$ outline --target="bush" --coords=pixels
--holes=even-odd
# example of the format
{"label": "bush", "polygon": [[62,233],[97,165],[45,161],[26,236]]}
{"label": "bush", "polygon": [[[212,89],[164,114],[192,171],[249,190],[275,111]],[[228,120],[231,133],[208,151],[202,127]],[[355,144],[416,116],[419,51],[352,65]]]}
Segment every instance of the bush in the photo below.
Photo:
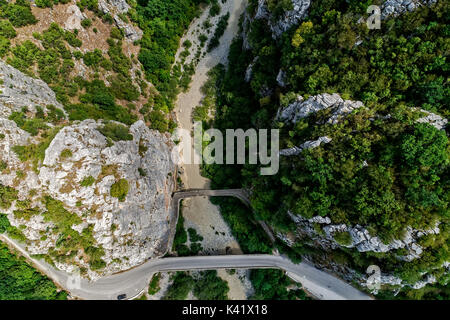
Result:
{"label": "bush", "polygon": [[227,14],[221,17],[217,25],[213,36],[208,46],[208,52],[212,51],[215,48],[220,45],[220,39],[223,35],[228,25],[228,22],[230,15],[228,12]]}
{"label": "bush", "polygon": [[84,28],[88,28],[92,26],[92,20],[88,18],[84,19],[81,22],[82,27]]}
{"label": "bush", "polygon": [[160,291],[160,287],[159,285],[161,277],[161,273],[156,273],[158,274],[154,274],[150,282],[148,292],[149,295],[153,295]]}
{"label": "bush", "polygon": [[119,199],[120,202],[124,202],[129,190],[129,185],[127,180],[125,179],[121,179],[115,183],[111,186],[110,193],[111,196]]}
{"label": "bush", "polygon": [[352,240],[351,236],[349,232],[343,231],[345,232],[336,232],[333,237],[334,237],[335,241],[341,245],[346,246],[352,244]]}
{"label": "bush", "polygon": [[53,7],[54,0],[35,0],[35,3],[37,7],[42,8],[49,8]]}
{"label": "bush", "polygon": [[38,21],[34,16],[31,11],[30,3],[26,0],[18,0],[14,3],[10,3],[6,4],[4,2],[0,3],[0,16],[7,19],[11,22],[14,27],[20,27],[28,25],[37,23]]}
{"label": "bush", "polygon": [[303,290],[288,290],[287,287],[294,283],[294,282],[285,275],[283,271],[275,269],[261,269],[259,270],[251,270],[250,279],[255,290],[254,296],[251,299],[266,300],[295,300],[299,299],[306,300],[306,295]]}
{"label": "bush", "polygon": [[196,230],[192,228],[189,228],[188,230],[189,238],[191,242],[199,242],[203,241],[203,237],[202,236],[198,234]]}
{"label": "bush", "polygon": [[95,182],[95,178],[91,176],[87,176],[89,177],[85,177],[81,182],[80,185],[83,187],[88,187],[94,184]]}
{"label": "bush", "polygon": [[98,127],[98,131],[102,133],[104,136],[109,138],[115,141],[124,141],[122,140],[128,141],[133,140],[133,134],[132,136],[129,132],[129,128],[123,125],[111,122],[108,123],[106,123],[103,127],[99,128]]}
{"label": "bush", "polygon": [[185,272],[177,272],[172,278],[172,284],[168,289],[163,299],[166,300],[185,300],[192,289],[194,285],[194,279],[189,275]]}
{"label": "bush", "polygon": [[0,208],[3,209],[9,209],[11,206],[13,201],[18,199],[18,191],[8,186],[4,186],[4,185],[0,183]]}
{"label": "bush", "polygon": [[61,151],[60,158],[62,159],[66,159],[72,157],[72,151],[69,149],[65,149]]}

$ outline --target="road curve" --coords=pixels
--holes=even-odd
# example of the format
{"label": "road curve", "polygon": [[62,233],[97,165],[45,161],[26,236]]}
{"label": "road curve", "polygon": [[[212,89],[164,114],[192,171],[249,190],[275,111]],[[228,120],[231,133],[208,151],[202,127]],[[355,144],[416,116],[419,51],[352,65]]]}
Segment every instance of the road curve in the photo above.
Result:
{"label": "road curve", "polygon": [[70,292],[73,297],[92,300],[106,300],[117,299],[118,294],[126,294],[128,298],[138,296],[147,286],[152,276],[157,272],[216,269],[236,269],[240,268],[249,269],[272,268],[282,269],[294,280],[301,283],[305,289],[318,299],[329,300],[370,300],[370,296],[358,290],[342,280],[337,278],[306,263],[294,264],[287,257],[271,255],[240,255],[184,257],[166,258],[151,260],[136,268],[117,274],[102,278],[94,282],[90,282],[85,279],[79,279],[78,285],[69,274],[54,269],[44,262],[35,260],[17,243],[2,235],[0,239],[15,247],[40,270],[45,273],[61,287]]}
{"label": "road curve", "polygon": [[336,300],[350,299],[355,300],[370,299],[370,297],[343,281],[313,267],[308,264],[303,263],[296,265],[284,257],[267,255],[228,255],[226,256],[203,256],[167,258],[152,260],[139,267],[123,273],[104,278],[92,283],[85,281],[81,281],[81,288],[71,290],[72,294],[86,299],[116,299],[119,294],[125,293],[129,297],[135,296],[144,290],[154,273],[160,272],[173,271],[221,269],[242,268],[248,269],[263,268],[276,268],[285,270],[291,278],[301,283],[307,291],[319,299]]}

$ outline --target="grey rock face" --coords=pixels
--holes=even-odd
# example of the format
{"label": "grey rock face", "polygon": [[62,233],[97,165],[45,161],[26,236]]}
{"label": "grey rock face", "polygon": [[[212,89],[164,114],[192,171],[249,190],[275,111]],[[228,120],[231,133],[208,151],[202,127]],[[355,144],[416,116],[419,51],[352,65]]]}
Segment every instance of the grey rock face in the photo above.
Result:
{"label": "grey rock face", "polygon": [[437,0],[386,0],[382,6],[382,18],[385,18],[389,16],[396,16],[405,12],[410,12],[420,7],[425,5],[429,6],[437,2]]}
{"label": "grey rock face", "polygon": [[293,9],[288,11],[284,12],[282,16],[277,19],[272,15],[267,6],[266,0],[259,0],[258,5],[254,19],[267,19],[269,22],[269,26],[272,32],[272,37],[275,39],[279,38],[281,34],[288,30],[293,26],[299,23],[306,15],[309,8],[311,4],[311,0],[291,0]]}
{"label": "grey rock face", "polygon": [[67,9],[67,13],[71,15],[70,16],[67,20],[64,25],[65,30],[76,30],[74,29],[81,30],[82,28],[81,21],[87,18],[87,16],[83,13],[82,13],[80,9],[77,5],[73,4],[74,5],[70,5]]}
{"label": "grey rock face", "polygon": [[417,120],[418,123],[427,123],[433,126],[437,129],[440,130],[444,130],[448,124],[448,120],[440,116],[425,110],[419,110],[427,115]]}
{"label": "grey rock face", "polygon": [[127,13],[130,8],[126,0],[98,0],[98,6],[101,11],[106,14],[110,14],[112,16],[117,27],[123,30],[125,35],[125,38],[130,41],[133,42],[141,39],[143,34],[142,30],[134,26],[130,23],[126,23],[121,19],[119,18],[118,14],[123,14]]}
{"label": "grey rock face", "polygon": [[[336,232],[349,232],[352,242],[344,247],[351,248],[355,248],[360,252],[387,252],[402,248],[408,249],[409,254],[404,257],[398,257],[402,260],[410,261],[420,257],[423,252],[422,247],[417,244],[417,239],[429,234],[439,234],[440,230],[438,225],[431,229],[427,230],[415,230],[409,227],[407,228],[406,233],[402,239],[394,240],[387,244],[383,243],[378,237],[370,235],[369,231],[361,225],[352,226],[348,226],[344,224],[334,225],[329,217],[323,217],[317,216],[309,219],[299,216],[294,215],[288,212],[291,219],[296,223],[299,228],[298,232],[307,234],[310,238],[314,239],[325,249],[333,249],[342,246],[335,241],[334,236]],[[323,234],[319,235],[314,228],[314,222],[322,225]]]}
{"label": "grey rock face", "polygon": [[105,13],[110,13],[111,15],[119,13],[127,13],[130,8],[131,8],[126,1],[127,0],[99,0],[98,3],[100,9]]}
{"label": "grey rock face", "polygon": [[[96,129],[100,124],[92,120],[86,120],[79,124],[63,128],[54,139],[46,151],[44,163],[39,175],[40,182],[52,197],[61,201],[74,211],[96,210],[97,214],[86,218],[86,223],[94,225],[94,237],[105,250],[104,260],[108,263],[118,259],[123,262],[111,265],[111,271],[123,270],[141,263],[150,258],[155,258],[165,254],[169,242],[170,222],[175,217],[171,207],[171,195],[176,185],[172,176],[175,171],[175,166],[171,160],[171,143],[168,138],[158,132],[149,130],[141,120],[131,126],[130,132],[133,136],[133,141],[118,141],[109,147],[106,138]],[[126,179],[130,187],[124,203],[110,195],[111,186],[120,179]],[[81,181],[91,175],[96,181],[92,186],[81,187]],[[62,160],[60,156],[63,150],[70,150],[72,154],[70,158]],[[143,154],[139,152],[139,144],[148,149]],[[146,171],[146,176],[142,176],[138,169]],[[83,210],[76,207],[81,201]],[[107,173],[102,172],[108,167]]]}
{"label": "grey rock face", "polygon": [[282,87],[286,87],[286,74],[281,68],[277,76],[276,80],[279,86]]}
{"label": "grey rock face", "polygon": [[46,105],[52,105],[63,110],[63,106],[56,100],[56,95],[48,86],[44,81],[32,78],[0,60],[0,78],[3,82],[0,86],[0,118],[7,118],[13,111],[20,111],[23,107],[27,107],[29,111],[35,112],[35,106],[41,106],[45,110]]}
{"label": "grey rock face", "polygon": [[124,22],[117,16],[114,16],[114,20],[118,28],[122,29],[124,32],[125,38],[130,41],[133,42],[141,39],[143,34],[143,31],[138,28]]}
{"label": "grey rock face", "polygon": [[307,14],[307,12],[311,4],[311,0],[292,0],[293,10],[288,11],[284,13],[281,19],[276,22],[271,24],[271,29],[273,34],[273,38],[279,38],[284,32],[288,30],[293,26],[299,23]]}
{"label": "grey rock face", "polygon": [[344,101],[339,94],[328,94],[326,93],[314,96],[305,101],[302,96],[298,96],[297,100],[284,109],[279,110],[277,117],[277,120],[288,122],[295,123],[313,113],[330,108],[334,108],[333,113],[326,123],[335,124],[342,118],[359,108],[363,107],[363,103],[359,101],[352,101],[348,100]]}
{"label": "grey rock face", "polygon": [[[386,252],[401,248],[406,248],[410,253],[404,257],[398,257],[399,260],[407,261],[411,261],[420,257],[423,251],[420,245],[416,244],[419,238],[430,234],[438,234],[440,230],[438,225],[428,230],[415,230],[409,227],[404,237],[400,240],[394,240],[387,244],[382,243],[378,237],[371,236],[367,230],[361,226],[357,225],[353,227],[344,224],[334,225],[329,217],[324,217],[316,216],[309,219],[287,212],[298,227],[297,235],[303,235],[312,240],[314,244],[319,246],[326,250],[334,250],[340,247],[355,248],[361,252]],[[415,289],[419,289],[436,281],[435,277],[431,274],[425,274],[423,279],[413,284],[407,283],[401,279],[391,274],[387,274],[382,271],[380,283],[390,285],[402,287],[407,286]],[[319,266],[323,267],[328,270],[341,274],[346,280],[351,281],[355,280],[363,286],[369,286],[368,276],[360,274],[350,269],[341,266],[329,269],[327,266],[322,266],[319,262]],[[348,245],[344,246],[336,242],[333,237],[336,232],[350,232],[352,243]],[[295,240],[282,233],[278,233],[277,237],[289,246],[295,245]],[[322,226],[322,233],[318,234],[313,224],[318,224]],[[444,262],[442,266],[448,269],[450,262]]]}
{"label": "grey rock face", "polygon": [[[79,216],[83,222],[79,225],[73,225],[72,229],[81,232],[88,227],[93,227],[92,233],[98,247],[103,248],[105,253],[101,258],[107,263],[106,268],[96,272],[89,270],[89,266],[85,261],[75,258],[75,262],[57,262],[55,267],[71,273],[75,268],[74,264],[88,269],[88,277],[92,279],[136,266],[151,258],[157,258],[165,254],[168,248],[171,232],[170,227],[175,215],[171,206],[171,195],[174,190],[176,165],[172,162],[171,155],[173,144],[170,137],[147,128],[141,120],[129,127],[134,140],[110,143],[97,129],[103,123],[90,120],[64,127],[55,137],[45,152],[45,159],[38,175],[27,165],[19,161],[11,148],[15,145],[26,145],[34,142],[32,138],[12,121],[0,118],[0,132],[6,136],[0,140],[0,160],[7,162],[10,173],[0,172],[0,182],[5,185],[13,186],[16,175],[15,171],[20,169],[26,173],[26,178],[14,186],[19,192],[19,200],[30,199],[34,207],[45,209],[39,199],[44,195],[49,195],[54,199],[62,201],[67,210]],[[56,243],[58,235],[48,231],[46,239],[42,238],[42,233],[53,228],[52,222],[45,222],[39,213],[28,220],[16,218],[13,213],[16,208],[14,203],[8,210],[4,210],[13,226],[26,226],[21,230],[27,239],[26,249],[32,254],[46,254]],[[120,179],[128,180],[129,191],[122,203],[110,194],[111,186]],[[94,177],[94,183],[89,186],[81,186],[81,181],[88,176]],[[69,156],[65,158],[61,157],[61,153],[66,150],[70,150]],[[31,189],[37,191],[36,195],[30,198]]]}
{"label": "grey rock face", "polygon": [[311,149],[319,147],[321,144],[325,144],[329,143],[333,140],[332,139],[326,136],[325,136],[313,141],[308,141],[304,143],[300,146],[287,149],[282,149],[279,154],[282,156],[295,156],[300,154],[303,150],[307,149]]}
{"label": "grey rock face", "polygon": [[259,59],[259,56],[256,56],[247,68],[246,71],[244,80],[247,82],[250,82],[252,77],[253,72],[253,68],[256,63]]}

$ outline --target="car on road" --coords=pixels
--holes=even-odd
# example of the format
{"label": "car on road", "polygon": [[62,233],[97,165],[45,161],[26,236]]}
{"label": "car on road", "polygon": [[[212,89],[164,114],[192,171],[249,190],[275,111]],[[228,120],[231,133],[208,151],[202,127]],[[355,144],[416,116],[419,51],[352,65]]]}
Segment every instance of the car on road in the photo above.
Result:
{"label": "car on road", "polygon": [[127,295],[125,294],[121,294],[117,296],[117,300],[123,300],[127,298]]}

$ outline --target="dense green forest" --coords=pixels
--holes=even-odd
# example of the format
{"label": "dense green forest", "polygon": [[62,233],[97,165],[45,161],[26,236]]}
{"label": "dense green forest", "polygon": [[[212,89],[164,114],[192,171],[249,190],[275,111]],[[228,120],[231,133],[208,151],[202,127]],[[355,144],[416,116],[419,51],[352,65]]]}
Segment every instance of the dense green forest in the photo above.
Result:
{"label": "dense green forest", "polygon": [[0,244],[0,300],[62,300],[67,298],[67,293],[58,290],[51,280],[42,275],[27,263],[25,262],[24,258],[19,257],[15,254],[10,252],[8,247],[1,243]]}
{"label": "dense green forest", "polygon": [[[449,31],[448,26],[450,11],[448,2],[440,1],[434,6],[421,8],[383,22],[382,30],[368,30],[365,24],[358,22],[371,0],[358,7],[355,1],[328,1],[312,2],[308,17],[277,40],[272,39],[266,20],[253,20],[248,34],[252,50],[244,52],[241,39],[236,39],[230,50],[228,69],[216,80],[216,117],[212,122],[205,119],[205,125],[220,128],[262,128],[273,127],[281,129],[281,147],[289,148],[325,135],[333,139],[331,143],[303,152],[301,157],[282,157],[280,173],[271,177],[260,176],[257,166],[208,165],[202,169],[216,188],[244,186],[252,191],[253,218],[266,220],[276,231],[291,232],[297,228],[286,214],[287,210],[307,218],[318,215],[330,217],[334,224],[364,225],[373,237],[377,235],[385,243],[403,236],[408,226],[418,229],[430,229],[440,222],[440,234],[421,237],[419,243],[425,251],[421,257],[408,263],[398,259],[407,252],[401,249],[386,253],[364,253],[344,248],[327,253],[327,257],[363,273],[368,265],[374,264],[412,284],[421,279],[425,270],[437,278],[437,284],[418,290],[402,289],[400,296],[414,298],[448,295],[443,289],[448,281],[448,275],[442,265],[449,257],[449,207],[449,141],[446,131],[415,122],[423,116],[421,108],[448,118],[449,95],[448,78]],[[365,106],[336,124],[326,124],[332,110],[324,110],[298,121],[295,125],[274,121],[277,111],[291,103],[299,94],[305,98],[322,93],[338,93],[345,99],[363,102]],[[299,239],[292,248],[279,245],[293,257],[307,254],[321,260],[325,254],[306,239]],[[257,55],[259,60],[254,64],[250,84],[243,81],[247,68]],[[280,68],[286,73],[286,87],[280,87],[276,80]],[[336,241],[347,243],[349,235],[339,234]],[[222,205],[225,218],[235,209]],[[250,1],[248,12],[253,13],[258,1]],[[274,88],[269,96],[261,94],[264,88]],[[234,221],[230,225],[236,235],[240,232]],[[244,218],[234,214],[233,219],[245,224]],[[250,247],[251,239],[241,238],[245,246]],[[264,247],[256,250],[264,253]],[[322,233],[318,224],[317,233]]]}

